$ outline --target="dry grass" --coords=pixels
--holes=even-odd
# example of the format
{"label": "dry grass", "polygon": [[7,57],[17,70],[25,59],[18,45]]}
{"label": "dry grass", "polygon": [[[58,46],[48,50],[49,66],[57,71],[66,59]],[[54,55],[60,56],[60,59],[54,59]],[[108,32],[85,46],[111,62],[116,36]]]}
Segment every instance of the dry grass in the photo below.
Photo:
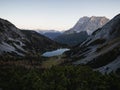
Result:
{"label": "dry grass", "polygon": [[65,61],[62,57],[64,56],[58,56],[49,58],[45,61],[44,60],[41,66],[43,68],[52,68],[50,67],[58,65],[64,62]]}

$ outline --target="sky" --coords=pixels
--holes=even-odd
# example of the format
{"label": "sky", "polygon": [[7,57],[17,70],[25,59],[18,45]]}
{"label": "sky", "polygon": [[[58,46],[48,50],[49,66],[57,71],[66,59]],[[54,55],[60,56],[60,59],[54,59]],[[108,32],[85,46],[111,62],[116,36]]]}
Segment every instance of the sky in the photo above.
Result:
{"label": "sky", "polygon": [[6,19],[11,22],[19,28],[24,29],[31,29],[38,30],[36,29],[50,30],[54,29],[55,30],[66,30],[73,27],[74,25],[81,17],[86,16],[105,16],[111,19],[112,18],[116,15],[120,13],[120,0],[0,0],[0,18]]}

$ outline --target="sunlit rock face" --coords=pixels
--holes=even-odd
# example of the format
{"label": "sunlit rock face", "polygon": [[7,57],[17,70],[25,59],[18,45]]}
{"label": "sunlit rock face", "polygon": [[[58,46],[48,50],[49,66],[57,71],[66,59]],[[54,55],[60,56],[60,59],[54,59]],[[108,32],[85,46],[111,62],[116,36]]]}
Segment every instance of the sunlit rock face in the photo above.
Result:
{"label": "sunlit rock face", "polygon": [[89,35],[93,33],[91,32],[93,32],[97,29],[100,28],[104,25],[109,21],[109,19],[105,17],[99,17],[95,16],[89,17],[85,16],[85,17],[80,18],[78,22],[76,23],[74,27],[64,33],[70,34],[71,33],[77,32],[78,33],[82,31],[87,31],[87,32]]}

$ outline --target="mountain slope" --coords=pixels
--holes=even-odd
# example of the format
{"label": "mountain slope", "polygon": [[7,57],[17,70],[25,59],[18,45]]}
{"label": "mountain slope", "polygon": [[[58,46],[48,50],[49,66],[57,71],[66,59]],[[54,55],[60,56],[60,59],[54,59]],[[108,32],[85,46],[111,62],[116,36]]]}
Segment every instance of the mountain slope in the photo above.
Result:
{"label": "mountain slope", "polygon": [[62,34],[62,32],[53,30],[38,30],[37,32],[53,40],[58,36]]}
{"label": "mountain slope", "polygon": [[74,28],[70,28],[72,29],[66,31],[65,33],[69,34],[72,33],[76,32],[87,31],[88,34],[90,34],[97,29],[101,27],[109,21],[109,19],[105,17],[95,17],[97,16],[87,17],[86,16],[81,18],[80,18],[78,22],[72,27]]}
{"label": "mountain slope", "polygon": [[33,47],[36,51],[37,52],[51,50],[62,47],[62,45],[58,44],[58,43],[42,35],[34,31],[25,30],[21,30],[23,34],[25,34],[27,38],[30,42],[31,43],[28,42],[27,44],[26,42],[27,46],[26,48],[30,46],[32,50]]}
{"label": "mountain slope", "polygon": [[70,46],[74,46],[81,43],[87,39],[88,37],[88,35],[86,31],[82,31],[79,33],[65,34],[63,34],[55,38],[54,40],[60,43],[69,45]]}
{"label": "mountain slope", "polygon": [[0,54],[7,54],[18,55],[23,56],[28,53],[34,53],[34,54],[39,52],[40,53],[41,53],[47,50],[55,49],[59,47],[60,47],[62,46],[57,43],[49,39],[42,35],[41,35],[34,31],[22,31],[15,26],[13,24],[6,20],[0,19]]}
{"label": "mountain slope", "polygon": [[98,70],[102,72],[103,73],[107,72],[108,73],[112,71],[115,71],[119,69],[120,67],[120,14],[119,14],[110,21],[105,25],[101,28],[97,30],[94,32],[93,33],[87,40],[77,47],[69,52],[68,51],[68,55],[72,56],[71,57],[73,62],[72,63],[76,65],[81,64],[86,64],[90,66],[96,70]]}

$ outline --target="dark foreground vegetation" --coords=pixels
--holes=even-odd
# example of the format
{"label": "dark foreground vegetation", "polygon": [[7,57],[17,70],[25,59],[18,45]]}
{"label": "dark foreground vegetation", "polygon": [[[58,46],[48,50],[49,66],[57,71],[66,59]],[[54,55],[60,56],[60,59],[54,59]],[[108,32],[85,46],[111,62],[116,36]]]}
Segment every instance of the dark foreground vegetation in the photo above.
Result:
{"label": "dark foreground vegetation", "polygon": [[65,66],[53,66],[52,68],[48,69],[43,69],[31,68],[27,69],[20,66],[2,67],[1,65],[0,70],[0,89],[3,90],[120,90],[120,78],[119,74],[114,74],[112,73],[108,75],[102,75],[101,73],[92,71],[92,69],[88,67],[84,66],[76,66],[69,65]]}

